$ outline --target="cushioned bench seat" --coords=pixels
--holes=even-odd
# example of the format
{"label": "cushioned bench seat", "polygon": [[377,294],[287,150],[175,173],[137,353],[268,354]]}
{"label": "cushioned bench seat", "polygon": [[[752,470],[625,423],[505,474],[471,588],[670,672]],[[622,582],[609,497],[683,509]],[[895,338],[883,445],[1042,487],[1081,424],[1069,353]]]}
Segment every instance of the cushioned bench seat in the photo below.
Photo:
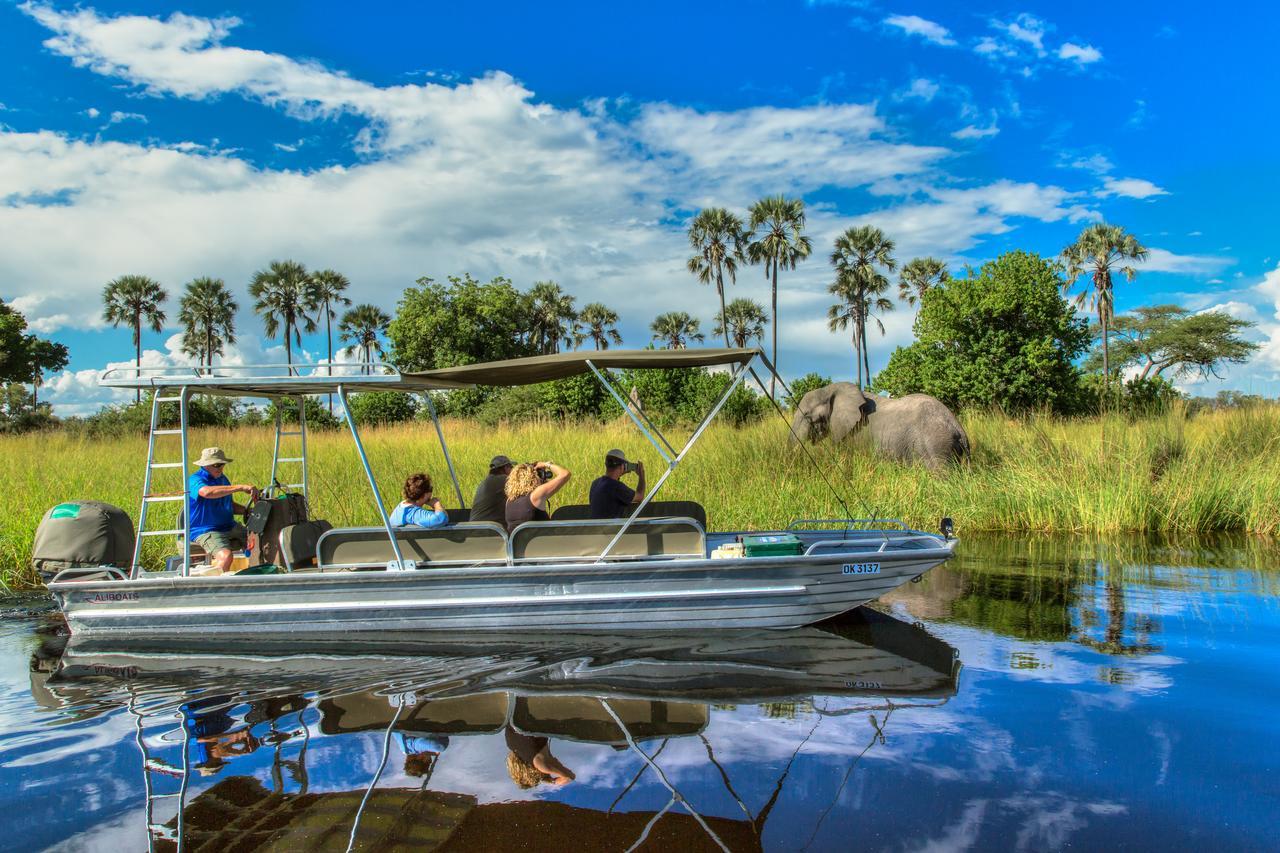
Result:
{"label": "cushioned bench seat", "polygon": [[[507,558],[507,535],[499,525],[480,522],[468,522],[462,524],[430,529],[408,527],[396,528],[396,537],[403,559],[438,565],[467,565],[489,562],[505,563]],[[317,548],[318,565],[321,570],[337,568],[383,568],[396,558],[385,529],[381,527],[331,529],[320,538]]]}
{"label": "cushioned bench seat", "polygon": [[[707,524],[705,507],[695,501],[651,501],[642,509],[639,518],[669,517],[690,518],[696,521],[705,531]],[[558,507],[551,513],[551,519],[556,521],[567,520],[591,520],[590,506],[586,504],[567,504]]]}
{"label": "cushioned bench seat", "polygon": [[[515,560],[549,562],[558,559],[581,559],[598,557],[624,524],[623,520],[602,521],[538,521],[525,523],[512,532],[510,538],[511,553]],[[706,558],[704,529],[691,518],[667,518],[635,520],[608,554],[609,558],[679,557]]]}

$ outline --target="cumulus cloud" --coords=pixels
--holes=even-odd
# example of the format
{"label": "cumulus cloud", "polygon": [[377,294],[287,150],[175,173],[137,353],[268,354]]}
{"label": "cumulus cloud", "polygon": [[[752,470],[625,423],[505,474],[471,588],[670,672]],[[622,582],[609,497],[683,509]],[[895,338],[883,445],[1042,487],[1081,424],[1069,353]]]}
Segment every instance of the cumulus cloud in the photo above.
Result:
{"label": "cumulus cloud", "polygon": [[915,98],[928,102],[933,100],[940,90],[940,85],[931,80],[924,78],[917,78],[912,81],[910,85],[903,94],[904,97]]}
{"label": "cumulus cloud", "polygon": [[1118,178],[1107,177],[1104,181],[1102,189],[1097,194],[1102,197],[1117,196],[1139,199],[1146,199],[1169,194],[1168,191],[1145,179],[1131,178]]}
{"label": "cumulus cloud", "polygon": [[914,15],[906,15],[894,14],[885,18],[883,23],[887,26],[900,30],[907,35],[916,35],[931,43],[943,46],[953,46],[957,43],[947,28],[933,21]]}
{"label": "cumulus cloud", "polygon": [[1148,272],[1162,272],[1206,276],[1218,273],[1235,263],[1235,258],[1206,255],[1180,255],[1164,249],[1150,247],[1148,257],[1140,266],[1140,270]]}
{"label": "cumulus cloud", "polygon": [[1043,41],[1048,29],[1046,22],[1030,14],[1022,13],[1011,21],[1004,21],[994,20],[990,22],[992,27],[1004,33],[1009,39],[1029,46],[1037,56],[1045,57],[1046,53],[1043,45]]}
{"label": "cumulus cloud", "polygon": [[1091,45],[1079,45],[1068,42],[1059,47],[1057,54],[1060,59],[1076,62],[1081,65],[1086,65],[1101,61],[1102,53]]}
{"label": "cumulus cloud", "polygon": [[973,125],[969,125],[950,134],[957,139],[978,139],[991,137],[999,134],[999,128],[994,123],[984,127]]}

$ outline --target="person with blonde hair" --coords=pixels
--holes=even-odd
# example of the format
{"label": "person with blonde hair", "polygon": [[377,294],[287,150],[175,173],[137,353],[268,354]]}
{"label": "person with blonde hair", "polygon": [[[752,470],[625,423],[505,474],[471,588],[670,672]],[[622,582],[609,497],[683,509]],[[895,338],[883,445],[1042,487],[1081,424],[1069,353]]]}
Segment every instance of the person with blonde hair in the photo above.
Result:
{"label": "person with blonde hair", "polygon": [[576,778],[575,774],[550,753],[549,738],[523,734],[508,726],[503,733],[509,750],[506,763],[509,776],[521,789],[529,790],[546,781],[561,787]]}
{"label": "person with blonde hair", "polygon": [[550,520],[546,507],[548,499],[562,488],[571,477],[570,471],[550,461],[536,463],[524,463],[514,466],[507,478],[504,490],[507,499],[505,512],[507,531],[511,532],[522,523],[533,520]]}

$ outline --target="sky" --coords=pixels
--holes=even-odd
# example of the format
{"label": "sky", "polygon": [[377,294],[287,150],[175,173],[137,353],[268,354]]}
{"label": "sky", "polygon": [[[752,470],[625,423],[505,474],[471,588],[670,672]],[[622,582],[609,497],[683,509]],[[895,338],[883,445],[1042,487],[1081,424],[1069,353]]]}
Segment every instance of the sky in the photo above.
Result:
{"label": "sky", "polygon": [[[352,280],[351,298],[393,311],[403,291],[422,276],[508,276],[519,288],[554,279],[581,304],[600,300],[620,313],[624,347],[644,347],[657,313],[688,310],[710,338],[718,298],[686,271],[688,222],[704,206],[724,206],[743,215],[754,200],[779,193],[804,199],[813,255],[779,280],[779,369],[788,377],[811,371],[851,379],[855,365],[848,335],[826,330],[831,242],[848,227],[874,223],[896,242],[898,261],[932,254],[957,271],[1018,247],[1053,257],[1092,221],[1119,223],[1152,250],[1134,282],[1117,284],[1117,311],[1172,301],[1195,311],[1218,308],[1257,324],[1248,335],[1262,345],[1254,360],[1183,388],[1209,395],[1221,388],[1280,395],[1280,263],[1275,212],[1279,194],[1280,71],[1272,59],[1280,15],[1263,4],[1236,4],[1210,15],[1197,3],[960,4],[858,0],[692,4],[453,4],[221,3],[0,2],[0,297],[25,313],[33,330],[69,345],[72,363],[40,392],[64,416],[132,397],[97,386],[107,366],[133,362],[131,335],[102,321],[101,288],[119,274],[151,275],[170,292],[166,330],[143,335],[145,364],[182,364],[176,315],[182,285],[199,276],[221,277],[238,296],[239,341],[226,352],[228,363],[283,362],[282,343],[266,337],[246,295],[252,274],[278,258],[341,271]],[[900,305],[870,339],[873,372],[911,338],[912,310]],[[769,302],[761,267],[745,267],[726,295]],[[303,340],[307,359],[325,357],[323,329]]]}

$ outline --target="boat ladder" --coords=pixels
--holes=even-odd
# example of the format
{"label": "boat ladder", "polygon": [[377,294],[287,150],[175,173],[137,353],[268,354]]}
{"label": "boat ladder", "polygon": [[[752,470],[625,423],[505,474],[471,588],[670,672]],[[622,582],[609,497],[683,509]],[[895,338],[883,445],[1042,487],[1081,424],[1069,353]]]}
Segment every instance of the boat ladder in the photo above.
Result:
{"label": "boat ladder", "polygon": [[[308,485],[307,430],[305,408],[306,396],[296,396],[297,414],[297,425],[283,423],[281,400],[276,400],[274,420],[275,431],[271,474],[269,482],[273,489],[279,487],[288,490],[300,489],[305,499],[309,500]],[[281,466],[294,466],[299,482],[278,483]],[[282,439],[296,439],[296,456],[281,456]],[[295,425],[296,429],[287,428]],[[290,444],[286,441],[286,448]]]}
{"label": "boat ladder", "polygon": [[[158,388],[153,392],[146,465],[137,532],[130,574],[131,578],[137,578],[142,571],[141,559],[144,539],[155,536],[177,536],[181,538],[183,575],[188,572],[191,557],[187,508],[187,479],[189,460],[188,435],[188,413],[189,389],[185,386],[179,389]],[[175,435],[179,437],[179,457],[157,459],[157,439],[165,439]],[[153,475],[157,472],[167,473],[175,470],[178,476],[177,490],[159,491]],[[176,513],[163,513],[167,520],[156,519],[151,511],[153,504],[178,504]],[[166,404],[177,404],[178,425],[165,424]]]}

